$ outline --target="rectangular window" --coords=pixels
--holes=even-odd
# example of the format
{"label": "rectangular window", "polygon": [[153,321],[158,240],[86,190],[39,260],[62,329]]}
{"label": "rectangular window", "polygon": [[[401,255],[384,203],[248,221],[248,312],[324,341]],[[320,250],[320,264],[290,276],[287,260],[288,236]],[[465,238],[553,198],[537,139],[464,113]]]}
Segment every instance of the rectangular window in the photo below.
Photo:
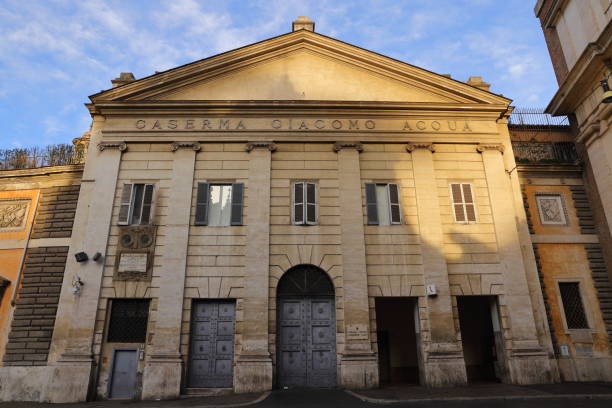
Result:
{"label": "rectangular window", "polygon": [[317,192],[316,183],[310,182],[297,182],[293,184],[292,194],[293,200],[293,209],[292,214],[294,225],[316,225],[317,221]]}
{"label": "rectangular window", "polygon": [[243,192],[244,188],[243,183],[198,183],[196,206],[196,214],[195,225],[219,226],[242,225]]}
{"label": "rectangular window", "polygon": [[579,282],[559,282],[559,289],[564,310],[567,327],[569,329],[585,329],[589,328],[584,309],[580,293]]}
{"label": "rectangular window", "polygon": [[540,221],[542,225],[560,225],[565,226],[567,223],[565,204],[561,194],[556,194],[536,193],[536,200]]}
{"label": "rectangular window", "polygon": [[450,186],[453,211],[456,223],[472,223],[476,222],[476,215],[475,206],[472,189],[472,185],[469,183],[451,183]]}
{"label": "rectangular window", "polygon": [[150,223],[154,186],[153,184],[143,183],[125,183],[122,190],[118,225],[141,225]]}
{"label": "rectangular window", "polygon": [[365,183],[366,197],[366,204],[368,223],[370,225],[386,225],[401,224],[401,213],[399,199],[399,185],[394,183]]}
{"label": "rectangular window", "polygon": [[149,299],[112,299],[111,312],[109,321],[107,342],[131,343],[144,343],[146,339],[147,326],[149,309]]}

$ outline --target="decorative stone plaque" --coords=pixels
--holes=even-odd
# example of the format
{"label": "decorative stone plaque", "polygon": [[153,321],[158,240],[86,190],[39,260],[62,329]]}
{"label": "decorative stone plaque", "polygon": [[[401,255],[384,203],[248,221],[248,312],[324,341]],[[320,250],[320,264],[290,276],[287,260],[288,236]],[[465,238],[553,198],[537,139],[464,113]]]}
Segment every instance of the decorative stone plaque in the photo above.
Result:
{"label": "decorative stone plaque", "polygon": [[536,199],[541,225],[567,225],[567,221],[565,213],[565,208],[561,194],[536,194]]}
{"label": "decorative stone plaque", "polygon": [[119,273],[126,272],[138,272],[147,273],[147,253],[129,253],[125,252],[121,254],[119,262],[118,271]]}
{"label": "decorative stone plaque", "polygon": [[27,217],[31,199],[7,199],[5,200],[0,200],[0,232],[16,232],[23,231],[26,225]]}
{"label": "decorative stone plaque", "polygon": [[367,329],[365,325],[356,324],[354,325],[348,325],[346,328],[346,340],[368,340],[368,334]]}
{"label": "decorative stone plaque", "polygon": [[156,227],[151,225],[131,225],[119,227],[119,236],[113,280],[151,280],[152,266],[155,247]]}

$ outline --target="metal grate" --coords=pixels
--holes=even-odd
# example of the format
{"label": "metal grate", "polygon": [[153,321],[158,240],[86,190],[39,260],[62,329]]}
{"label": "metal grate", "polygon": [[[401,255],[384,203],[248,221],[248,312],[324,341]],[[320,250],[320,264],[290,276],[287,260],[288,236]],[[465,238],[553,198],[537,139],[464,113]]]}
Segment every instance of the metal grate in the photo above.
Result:
{"label": "metal grate", "polygon": [[334,295],[334,290],[333,285],[330,279],[324,271],[317,267],[312,265],[300,265],[291,269],[285,273],[279,282],[277,289],[278,296],[296,296],[319,295]]}
{"label": "metal grate", "polygon": [[568,329],[584,329],[589,327],[588,324],[580,294],[579,283],[575,282],[560,282],[559,287],[567,324]]}
{"label": "metal grate", "polygon": [[146,339],[147,326],[149,306],[149,300],[133,299],[113,299],[107,339],[108,342],[131,343],[144,343]]}

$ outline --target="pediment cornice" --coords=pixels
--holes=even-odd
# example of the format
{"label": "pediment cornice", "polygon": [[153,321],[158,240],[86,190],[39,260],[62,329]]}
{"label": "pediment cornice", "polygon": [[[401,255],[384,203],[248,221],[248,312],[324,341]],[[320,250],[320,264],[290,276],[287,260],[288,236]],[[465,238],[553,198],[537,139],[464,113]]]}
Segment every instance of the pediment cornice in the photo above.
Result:
{"label": "pediment cornice", "polygon": [[[479,104],[508,105],[511,101],[506,98],[388,57],[343,42],[323,35],[305,30],[296,31],[207,58],[166,71],[105,91],[89,96],[93,103],[97,105],[112,101],[139,101],[157,99],[176,90],[252,67],[296,52],[305,51],[349,65],[361,70],[405,84],[442,97],[452,103],[463,104]],[[159,100],[155,103],[163,104],[168,102]]]}

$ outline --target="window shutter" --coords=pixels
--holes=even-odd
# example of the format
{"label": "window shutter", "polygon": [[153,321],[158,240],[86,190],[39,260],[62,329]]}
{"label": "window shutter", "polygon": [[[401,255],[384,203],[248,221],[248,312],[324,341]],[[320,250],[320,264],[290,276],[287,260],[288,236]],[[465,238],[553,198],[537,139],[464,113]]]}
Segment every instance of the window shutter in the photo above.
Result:
{"label": "window shutter", "polygon": [[455,216],[455,220],[458,222],[465,222],[466,220],[465,214],[463,206],[462,199],[461,184],[453,183],[451,186],[452,199],[453,203],[453,208]]}
{"label": "window shutter", "polygon": [[141,216],[141,220],[140,224],[150,224],[151,207],[152,209],[153,190],[154,188],[153,184],[146,184],[144,193],[142,211]]}
{"label": "window shutter", "polygon": [[129,222],[132,192],[133,184],[129,183],[125,183],[123,186],[121,197],[119,214],[118,221],[118,225],[128,225]]}
{"label": "window shutter", "polygon": [[230,225],[242,225],[243,223],[242,216],[243,208],[243,197],[244,183],[232,183],[231,212],[231,218]]}
{"label": "window shutter", "polygon": [[366,183],[365,186],[366,201],[367,217],[369,225],[377,225],[379,224],[377,208],[376,193],[376,183]]}
{"label": "window shutter", "polygon": [[304,184],[306,184],[302,182],[298,182],[293,184],[293,220],[294,224],[299,225],[304,224]]}
{"label": "window shutter", "polygon": [[462,184],[463,195],[465,206],[466,215],[467,221],[472,222],[476,222],[475,208],[473,198],[472,189],[470,184]]}
{"label": "window shutter", "polygon": [[390,213],[391,224],[401,224],[401,214],[399,200],[399,185],[391,182],[388,186],[389,195]]}
{"label": "window shutter", "polygon": [[195,225],[208,225],[208,211],[207,211],[209,196],[209,183],[198,183],[196,202]]}
{"label": "window shutter", "polygon": [[317,211],[316,188],[316,183],[305,183],[306,191],[305,198],[306,196],[306,223],[310,225],[315,225],[317,220]]}

